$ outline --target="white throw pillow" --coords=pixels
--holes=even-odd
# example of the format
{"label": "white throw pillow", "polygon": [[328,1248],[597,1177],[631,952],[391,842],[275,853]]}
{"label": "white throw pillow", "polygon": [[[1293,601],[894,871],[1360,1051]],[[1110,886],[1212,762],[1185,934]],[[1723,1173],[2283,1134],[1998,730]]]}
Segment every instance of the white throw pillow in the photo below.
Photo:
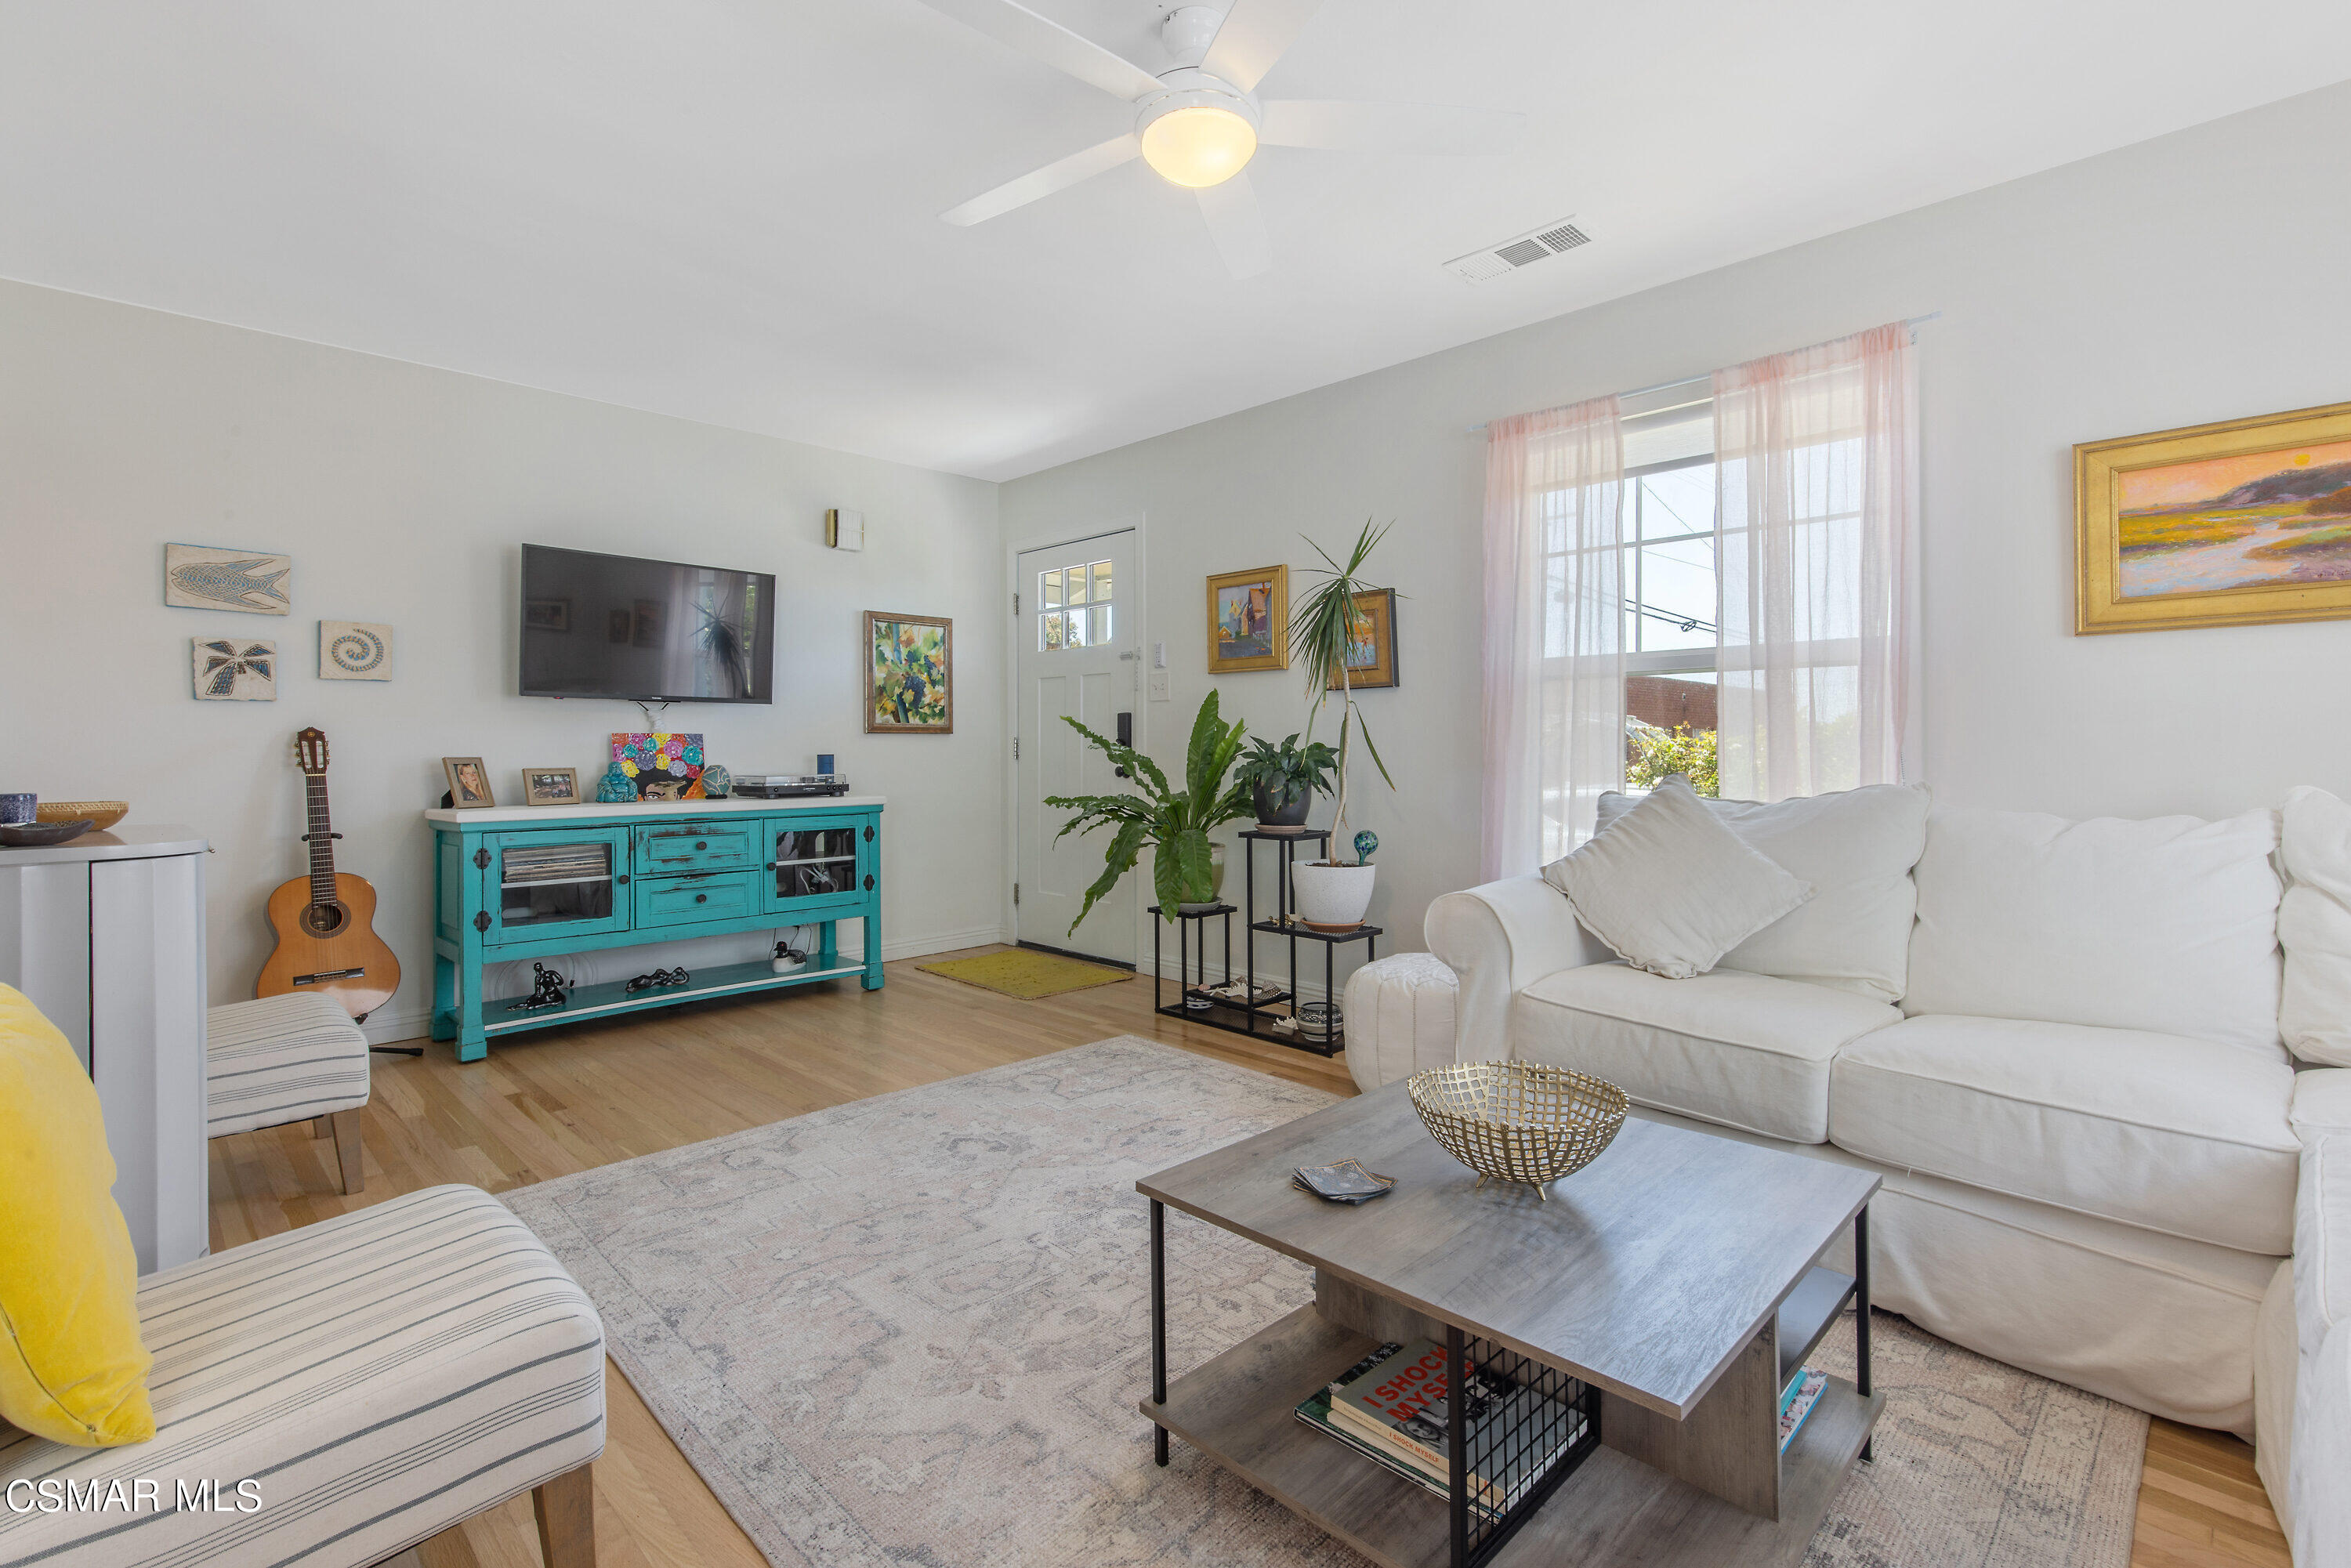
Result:
{"label": "white throw pillow", "polygon": [[2278,931],[2284,956],[2283,988],[2278,1023],[2286,1046],[2304,1061],[2351,1068],[2351,805],[2323,789],[2303,786],[2288,792],[2282,812],[2282,857],[2289,882],[2279,910]]}
{"label": "white throw pillow", "polygon": [[1673,775],[1575,852],[1542,869],[1543,877],[1565,894],[1583,924],[1632,966],[1667,977],[1686,978],[1709,971],[1729,948],[1813,897],[1813,889],[1754,850],[1711,815],[1684,779]]}
{"label": "white throw pillow", "polygon": [[2276,813],[2262,810],[2212,822],[2191,817],[2074,821],[2040,813],[1938,809],[1929,820],[1927,849],[1915,873],[1918,900],[1905,1013],[1952,1013],[2147,1030],[2277,1051],[2280,983],[2276,918],[2282,885],[2270,860],[2277,843]]}
{"label": "white throw pillow", "polygon": [[[1708,800],[1706,809],[1749,845],[1815,890],[1813,899],[1740,942],[1721,958],[1718,967],[1822,985],[1885,1002],[1898,1001],[1905,990],[1917,892],[1910,873],[1924,851],[1930,797],[1924,786],[1881,785],[1771,803]],[[1641,798],[1610,792],[1600,799],[1596,821],[1604,832]]]}

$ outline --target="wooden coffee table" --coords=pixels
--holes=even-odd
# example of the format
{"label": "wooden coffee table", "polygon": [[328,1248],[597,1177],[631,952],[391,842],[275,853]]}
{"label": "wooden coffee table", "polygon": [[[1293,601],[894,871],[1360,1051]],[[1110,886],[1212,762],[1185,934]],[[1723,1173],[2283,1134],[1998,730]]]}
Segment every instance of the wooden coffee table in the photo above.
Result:
{"label": "wooden coffee table", "polygon": [[[1154,1389],[1144,1404],[1163,1466],[1171,1432],[1374,1561],[1395,1568],[1477,1568],[1480,1564],[1795,1564],[1884,1407],[1869,1388],[1866,1204],[1881,1184],[1874,1173],[1633,1118],[1594,1163],[1552,1186],[1547,1203],[1526,1186],[1485,1186],[1426,1133],[1399,1082],[1139,1180],[1152,1208]],[[1497,1521],[1468,1506],[1459,1471],[1476,1459],[1456,1432],[1450,1500],[1405,1480],[1295,1417],[1293,1406],[1384,1342],[1424,1336],[1510,1376],[1540,1375],[1589,1420],[1587,1440],[1563,1451],[1538,1487]],[[1314,1266],[1318,1300],[1169,1384],[1165,1361],[1165,1208],[1171,1207]],[[1777,1447],[1778,1395],[1850,1301],[1857,1302],[1858,1379],[1833,1379],[1785,1453]],[[1290,1186],[1292,1169],[1353,1156],[1399,1183],[1388,1196],[1356,1207],[1327,1203]],[[1833,1272],[1817,1261],[1848,1224],[1853,1227],[1857,1275]]]}

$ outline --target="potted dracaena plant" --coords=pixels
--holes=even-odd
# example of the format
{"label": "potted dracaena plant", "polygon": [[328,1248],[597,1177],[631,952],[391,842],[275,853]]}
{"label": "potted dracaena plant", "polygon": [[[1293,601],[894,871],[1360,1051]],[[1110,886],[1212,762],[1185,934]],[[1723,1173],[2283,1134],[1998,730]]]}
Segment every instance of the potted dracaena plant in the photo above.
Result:
{"label": "potted dracaena plant", "polygon": [[1262,738],[1252,739],[1235,773],[1236,780],[1251,790],[1259,832],[1290,835],[1302,832],[1313,795],[1326,790],[1338,756],[1325,742],[1309,741],[1301,746],[1295,732],[1276,746]]}
{"label": "potted dracaena plant", "polygon": [[[1352,748],[1358,740],[1392,789],[1394,785],[1359,713],[1350,681],[1350,656],[1362,632],[1356,599],[1375,590],[1363,576],[1366,559],[1388,530],[1367,520],[1343,566],[1316,544],[1325,566],[1307,569],[1322,578],[1296,611],[1291,624],[1291,653],[1303,668],[1312,703],[1309,727],[1333,695],[1339,703],[1339,739],[1335,765],[1335,808],[1328,859],[1293,866],[1292,883],[1298,918],[1317,929],[1343,930],[1361,925],[1374,893],[1376,871],[1368,862],[1369,834],[1348,846],[1346,825]],[[1343,862],[1343,845],[1355,849],[1355,860]]]}
{"label": "potted dracaena plant", "polygon": [[1220,880],[1222,845],[1212,845],[1207,835],[1217,827],[1247,816],[1251,809],[1244,787],[1227,779],[1241,746],[1244,723],[1221,721],[1218,693],[1212,689],[1197,711],[1186,751],[1182,789],[1175,788],[1156,762],[1065,716],[1065,720],[1090,744],[1131,775],[1134,794],[1048,797],[1044,805],[1075,812],[1055,839],[1097,827],[1114,827],[1102,873],[1088,889],[1072,933],[1093,907],[1137,862],[1144,846],[1154,847],[1153,883],[1162,917],[1172,920],[1180,909],[1214,904]]}

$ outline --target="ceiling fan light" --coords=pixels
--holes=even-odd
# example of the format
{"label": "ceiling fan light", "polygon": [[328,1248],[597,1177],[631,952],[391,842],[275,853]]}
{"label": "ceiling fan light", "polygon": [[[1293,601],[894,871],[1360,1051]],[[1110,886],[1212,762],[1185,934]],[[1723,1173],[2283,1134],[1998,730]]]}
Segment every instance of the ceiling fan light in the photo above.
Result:
{"label": "ceiling fan light", "polygon": [[1153,120],[1141,132],[1142,155],[1152,169],[1171,183],[1189,188],[1203,188],[1221,183],[1241,172],[1252,158],[1259,143],[1256,129],[1243,114],[1210,104],[1173,109]]}

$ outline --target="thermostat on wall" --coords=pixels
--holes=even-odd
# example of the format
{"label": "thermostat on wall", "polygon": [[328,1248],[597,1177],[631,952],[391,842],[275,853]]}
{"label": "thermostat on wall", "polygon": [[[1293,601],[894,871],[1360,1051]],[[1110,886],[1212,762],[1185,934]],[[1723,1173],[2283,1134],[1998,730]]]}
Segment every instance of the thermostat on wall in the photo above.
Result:
{"label": "thermostat on wall", "polygon": [[826,512],[827,543],[830,548],[845,550],[862,550],[865,538],[865,520],[862,511],[834,508]]}

